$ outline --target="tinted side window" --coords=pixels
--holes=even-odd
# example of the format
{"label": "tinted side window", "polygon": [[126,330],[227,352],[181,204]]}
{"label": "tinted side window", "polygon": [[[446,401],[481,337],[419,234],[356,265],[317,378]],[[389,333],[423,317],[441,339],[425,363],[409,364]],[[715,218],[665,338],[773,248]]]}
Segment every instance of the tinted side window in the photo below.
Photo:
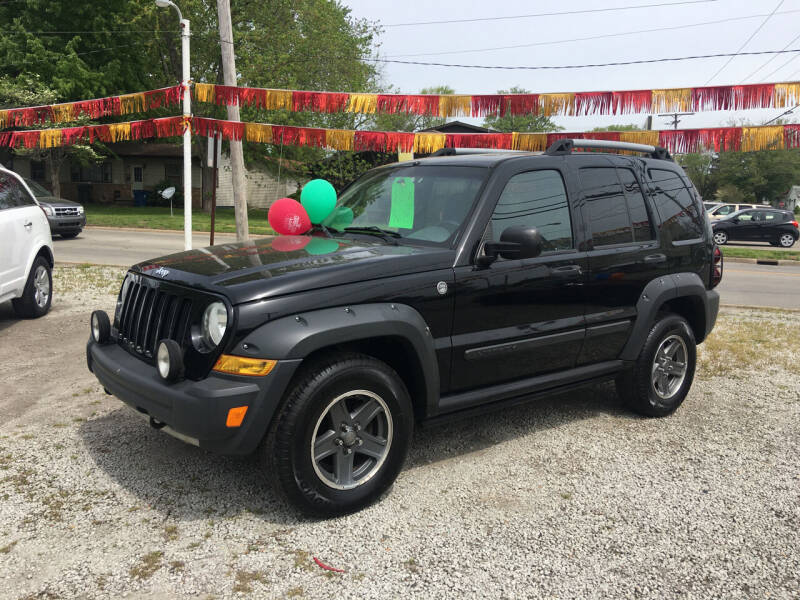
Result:
{"label": "tinted side window", "polygon": [[510,178],[499,199],[491,219],[491,231],[493,240],[499,240],[503,230],[512,226],[537,227],[544,241],[543,251],[571,249],[573,244],[571,223],[565,187],[560,172],[553,170],[541,170],[517,174]]}
{"label": "tinted side window", "polygon": [[764,211],[764,220],[769,222],[776,223],[786,220],[784,213],[776,211]]}
{"label": "tinted side window", "polygon": [[24,205],[23,198],[27,195],[14,178],[6,174],[0,173],[0,210],[18,207]]}
{"label": "tinted side window", "polygon": [[758,216],[752,211],[748,211],[750,212],[746,212],[739,214],[736,218],[740,221],[747,222],[755,220],[758,220],[754,217]]}
{"label": "tinted side window", "polygon": [[14,184],[17,190],[17,206],[32,206],[37,204],[31,195],[30,195],[22,185],[15,181]]}
{"label": "tinted side window", "polygon": [[[730,214],[736,210],[736,205],[725,205],[714,211],[714,215],[726,215]],[[652,171],[651,174],[652,177]]]}
{"label": "tinted side window", "polygon": [[641,188],[632,171],[628,169],[618,169],[618,174],[623,185],[628,206],[629,214],[633,230],[634,237],[634,241],[646,241],[654,239],[653,231],[651,225],[649,216]]}
{"label": "tinted side window", "polygon": [[662,221],[662,227],[673,241],[695,239],[704,237],[704,228],[702,216],[699,209],[692,196],[677,173],[660,169],[650,169],[649,173],[653,186],[653,199]]}
{"label": "tinted side window", "polygon": [[583,189],[588,223],[592,236],[593,246],[599,246],[626,243],[632,243],[633,236],[626,202],[622,186],[618,178],[614,167],[607,168],[585,168],[580,170],[580,178]]}

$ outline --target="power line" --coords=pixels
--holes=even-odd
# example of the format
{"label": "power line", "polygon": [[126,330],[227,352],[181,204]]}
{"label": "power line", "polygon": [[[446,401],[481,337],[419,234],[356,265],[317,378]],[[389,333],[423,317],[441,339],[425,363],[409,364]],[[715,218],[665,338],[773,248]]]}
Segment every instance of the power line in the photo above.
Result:
{"label": "power line", "polygon": [[[687,28],[698,27],[767,16],[764,13],[742,17],[734,17],[691,24],[624,32],[561,40],[494,47],[437,52],[396,55],[391,55],[384,58],[408,58],[422,56],[435,56],[453,54],[460,54],[520,48],[553,45],[576,42],[580,42],[639,34],[682,29]],[[800,13],[800,9],[782,11],[776,14]]]}
{"label": "power line", "polygon": [[459,64],[432,62],[395,60],[376,58],[364,58],[365,61],[387,63],[427,66],[437,66],[457,68],[493,69],[504,70],[542,70],[575,69],[642,64],[660,63],[712,58],[774,54],[800,53],[800,49],[786,50],[760,51],[748,52],[724,53],[678,57],[602,63],[571,65],[543,66],[519,66]]}
{"label": "power line", "polygon": [[796,59],[798,55],[796,55],[791,57],[781,65],[775,69],[767,75],[761,80],[762,83],[766,82],[776,73],[785,67]]}
{"label": "power line", "polygon": [[94,34],[117,33],[181,33],[178,29],[174,30],[99,30],[51,31],[24,31],[0,30],[0,35],[43,35],[82,34]]}
{"label": "power line", "polygon": [[[774,55],[765,62],[754,70],[751,74],[746,77],[742,79],[741,83],[743,83],[762,69],[776,58],[777,58],[777,55]],[[800,34],[799,34],[785,45],[783,49],[787,48],[796,42],[800,39]],[[792,57],[789,62],[795,58],[797,57]],[[770,75],[775,72],[774,70]]]}
{"label": "power line", "polygon": [[718,0],[687,0],[677,2],[649,4],[621,7],[617,7],[556,12],[529,14],[495,17],[488,17],[461,19],[411,22],[386,24],[382,27],[399,27],[423,25],[450,24],[490,21],[495,21],[550,16],[571,15],[591,13],[596,13],[659,7],[685,5],[715,2]]}
{"label": "power line", "polygon": [[800,103],[792,108],[785,111],[779,115],[774,118],[767,121],[761,124],[761,126],[767,125],[775,121],[788,114],[791,114],[796,108],[800,107]]}
{"label": "power line", "polygon": [[783,4],[784,0],[780,0],[773,10],[740,47],[737,52],[730,56],[728,60],[708,80],[704,85],[708,85],[719,73],[727,67],[736,55],[739,55],[744,48],[763,27],[775,13],[778,9]]}

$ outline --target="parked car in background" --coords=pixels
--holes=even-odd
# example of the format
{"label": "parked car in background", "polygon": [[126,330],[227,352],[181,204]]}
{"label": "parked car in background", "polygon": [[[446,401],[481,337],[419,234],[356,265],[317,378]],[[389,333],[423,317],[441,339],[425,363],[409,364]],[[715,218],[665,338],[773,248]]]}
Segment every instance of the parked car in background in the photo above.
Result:
{"label": "parked car in background", "polygon": [[54,262],[50,229],[45,214],[27,185],[17,174],[0,167],[0,302],[11,300],[16,313],[25,317],[41,317],[49,311],[52,299],[52,269]]}
{"label": "parked car in background", "polygon": [[712,223],[713,236],[715,243],[722,245],[734,240],[751,241],[759,241],[786,248],[792,247],[800,235],[798,231],[798,222],[791,211],[757,208],[749,210],[738,211]]}
{"label": "parked car in background", "polygon": [[77,236],[85,226],[86,220],[83,206],[76,202],[53,196],[49,191],[40,184],[26,177],[25,181],[29,188],[36,198],[39,205],[45,211],[52,235],[58,234],[65,238],[72,238]]}
{"label": "parked car in background", "polygon": [[733,204],[721,203],[713,209],[706,209],[708,213],[709,217],[712,221],[722,218],[742,210],[758,208],[772,208],[768,205],[761,205],[749,203],[745,204]]}
{"label": "parked car in background", "polygon": [[709,212],[714,209],[723,205],[723,203],[717,202],[703,202],[704,209],[708,212]]}

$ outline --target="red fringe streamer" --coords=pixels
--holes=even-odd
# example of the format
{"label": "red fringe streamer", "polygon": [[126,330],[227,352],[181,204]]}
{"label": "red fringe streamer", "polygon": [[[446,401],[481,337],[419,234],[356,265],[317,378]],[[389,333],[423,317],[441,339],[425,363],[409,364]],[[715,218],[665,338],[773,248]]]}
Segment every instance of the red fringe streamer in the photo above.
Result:
{"label": "red fringe streamer", "polygon": [[219,121],[215,119],[204,118],[200,117],[192,117],[192,127],[194,134],[203,137],[208,137],[216,135],[219,131],[218,125]]}
{"label": "red fringe streamer", "polygon": [[789,124],[784,126],[784,133],[785,149],[792,149],[800,147],[800,124]]}
{"label": "red fringe streamer", "polygon": [[396,151],[408,152],[413,149],[414,145],[415,133],[389,132],[382,132],[385,137],[386,152],[398,152]]}
{"label": "red fringe streamer", "polygon": [[611,104],[613,114],[633,114],[646,112],[650,112],[652,101],[652,90],[635,90],[631,91],[611,92],[612,97]]}
{"label": "red fringe streamer", "polygon": [[258,88],[241,88],[239,94],[240,103],[250,106],[254,106],[262,109],[266,107],[267,90]]}
{"label": "red fringe streamer", "polygon": [[299,137],[299,128],[286,126],[272,126],[272,135],[273,143],[287,145],[297,145]]}
{"label": "red fringe streamer", "polygon": [[705,87],[692,89],[691,96],[691,111],[717,110],[729,110],[733,104],[733,96],[731,86],[718,86],[716,87]]}
{"label": "red fringe streamer", "polygon": [[698,150],[707,149],[712,149],[717,152],[724,151],[740,151],[741,147],[742,130],[738,127],[731,127],[727,128],[713,128],[697,130],[698,134],[697,138]]}
{"label": "red fringe streamer", "polygon": [[170,137],[182,135],[183,131],[182,117],[166,117],[168,118],[153,119],[152,121],[155,129],[156,137]]}
{"label": "red fringe streamer", "polygon": [[732,108],[736,110],[755,108],[768,108],[772,106],[774,88],[774,84],[757,84],[755,85],[732,86],[731,92],[733,103]]}
{"label": "red fringe streamer", "polygon": [[446,134],[445,147],[460,148],[481,148],[504,149],[510,149],[512,142],[512,133],[502,133],[500,134]]}
{"label": "red fringe streamer", "polygon": [[11,147],[19,147],[20,144],[26,148],[35,148],[38,144],[40,134],[38,130],[33,131],[20,131],[12,132],[10,143]]}
{"label": "red fringe streamer", "polygon": [[[354,135],[354,151],[369,151],[384,152],[386,148],[386,135],[384,132],[364,131],[356,131]],[[273,139],[275,139],[274,128],[273,126]]]}
{"label": "red fringe streamer", "polygon": [[472,116],[484,116],[497,114],[500,111],[503,104],[504,97],[500,95],[495,94],[493,95],[473,95],[471,98],[471,102]]}
{"label": "red fringe streamer", "polygon": [[144,92],[145,101],[148,109],[155,109],[170,105],[179,104],[181,99],[182,89],[180,85],[158,90],[148,91]]}
{"label": "red fringe streamer", "polygon": [[86,127],[82,126],[78,127],[65,128],[61,130],[61,145],[71,145],[84,136],[86,132]]}
{"label": "red fringe streamer", "polygon": [[239,88],[235,86],[215,85],[214,89],[215,93],[215,103],[218,105],[232,106],[238,104],[239,100]]}
{"label": "red fringe streamer", "polygon": [[538,114],[539,106],[539,94],[508,94],[502,96],[500,108],[500,116],[504,116],[507,114],[515,115]]}
{"label": "red fringe streamer", "polygon": [[96,126],[87,127],[88,138],[90,143],[92,143],[96,140],[106,143],[110,143],[112,141],[110,131],[108,125],[98,125]]}
{"label": "red fringe streamer", "polygon": [[377,111],[382,113],[395,114],[402,112],[407,112],[406,96],[383,94],[379,94],[377,97]]}
{"label": "red fringe streamer", "polygon": [[608,114],[612,105],[612,92],[584,92],[575,94],[575,115]]}
{"label": "red fringe streamer", "polygon": [[439,115],[439,95],[407,95],[405,98],[405,112],[413,114],[424,115]]}
{"label": "red fringe streamer", "polygon": [[12,142],[13,132],[0,132],[0,147],[12,147]]}
{"label": "red fringe streamer", "polygon": [[293,111],[310,111],[326,113],[342,112],[346,106],[349,99],[349,94],[344,93],[311,92],[305,91],[293,91],[292,98]]}
{"label": "red fringe streamer", "polygon": [[146,138],[151,138],[156,136],[156,130],[152,120],[148,120],[144,121],[137,121],[131,122],[131,139],[136,140]]}
{"label": "red fringe streamer", "polygon": [[[303,146],[323,147],[326,143],[326,130],[324,129],[300,127],[302,128],[298,128],[297,144]],[[273,131],[273,137],[274,135],[274,129]]]}
{"label": "red fringe streamer", "polygon": [[660,131],[659,136],[659,145],[668,149],[671,153],[678,154],[697,152],[700,145],[700,130],[695,129],[693,130],[668,130]]}

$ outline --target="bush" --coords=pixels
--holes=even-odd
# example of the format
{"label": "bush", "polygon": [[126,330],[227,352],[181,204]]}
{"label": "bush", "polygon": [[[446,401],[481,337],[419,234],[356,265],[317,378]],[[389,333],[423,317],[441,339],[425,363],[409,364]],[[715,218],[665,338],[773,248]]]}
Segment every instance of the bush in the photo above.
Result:
{"label": "bush", "polygon": [[731,184],[725,184],[720,186],[715,195],[715,197],[718,202],[729,203],[742,203],[747,201],[744,194],[738,188]]}

